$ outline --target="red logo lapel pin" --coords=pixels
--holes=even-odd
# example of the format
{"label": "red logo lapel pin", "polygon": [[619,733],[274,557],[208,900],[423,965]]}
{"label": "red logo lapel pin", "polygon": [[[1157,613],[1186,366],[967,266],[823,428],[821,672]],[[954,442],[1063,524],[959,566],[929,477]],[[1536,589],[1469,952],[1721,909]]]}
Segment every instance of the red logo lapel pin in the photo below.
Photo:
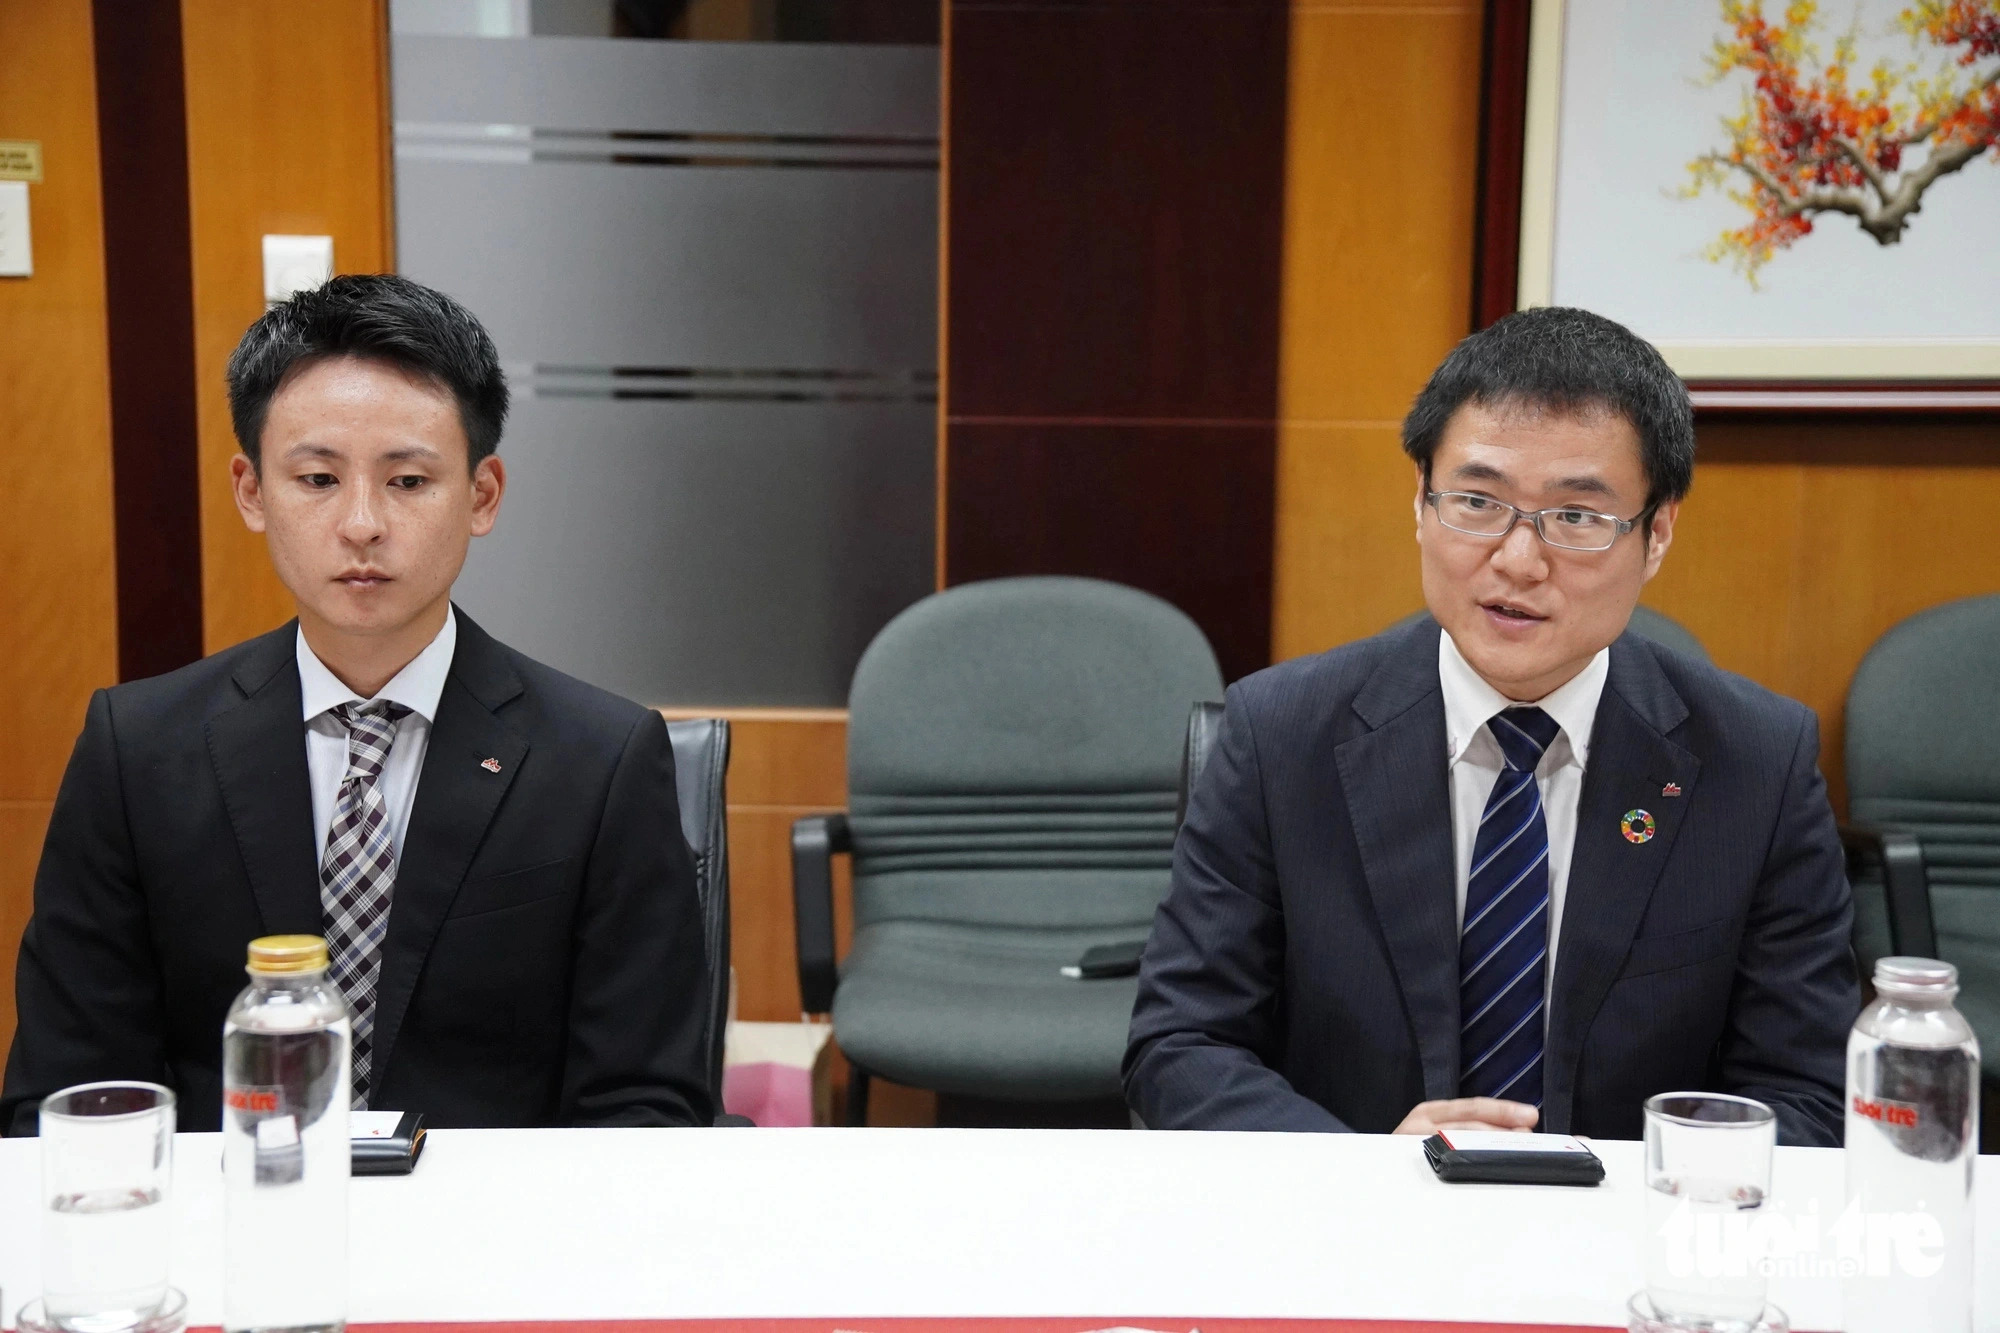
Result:
{"label": "red logo lapel pin", "polygon": [[496,758],[490,757],[481,761],[480,766],[490,772],[496,774],[500,772],[502,768],[501,763]]}

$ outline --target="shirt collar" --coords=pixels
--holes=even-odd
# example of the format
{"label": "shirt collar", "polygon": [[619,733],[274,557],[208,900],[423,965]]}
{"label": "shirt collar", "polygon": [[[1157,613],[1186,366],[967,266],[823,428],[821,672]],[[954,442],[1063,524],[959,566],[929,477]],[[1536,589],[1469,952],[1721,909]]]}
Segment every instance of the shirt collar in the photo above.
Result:
{"label": "shirt collar", "polygon": [[[1495,714],[1524,702],[1506,698],[1480,677],[1463,657],[1448,632],[1440,632],[1439,674],[1446,714],[1450,762],[1455,763],[1479,747],[1482,737],[1492,744],[1486,724]],[[1609,648],[1601,649],[1576,676],[1534,704],[1556,721],[1571,753],[1580,767],[1585,766],[1595,717],[1608,675]]]}
{"label": "shirt collar", "polygon": [[[448,606],[446,622],[431,642],[384,686],[374,699],[397,703],[420,715],[428,724],[433,722],[455,651],[456,632],[455,611]],[[296,635],[296,654],[303,695],[303,719],[308,722],[333,708],[351,702],[365,702],[330,671],[309,647],[301,629]]]}

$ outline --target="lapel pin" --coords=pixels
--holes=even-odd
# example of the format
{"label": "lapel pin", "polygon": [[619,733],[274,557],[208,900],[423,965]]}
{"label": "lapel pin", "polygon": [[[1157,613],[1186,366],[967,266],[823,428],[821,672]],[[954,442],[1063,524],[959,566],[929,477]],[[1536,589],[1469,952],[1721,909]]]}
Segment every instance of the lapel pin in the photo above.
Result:
{"label": "lapel pin", "polygon": [[1652,839],[1655,834],[1655,821],[1650,813],[1642,809],[1634,809],[1626,813],[1620,821],[1620,829],[1625,839],[1634,844],[1642,844]]}
{"label": "lapel pin", "polygon": [[1661,794],[1664,797],[1679,797],[1682,793],[1682,789],[1677,783],[1669,782],[1663,788]]}
{"label": "lapel pin", "polygon": [[496,774],[500,772],[502,768],[501,763],[496,758],[490,757],[481,761],[480,766],[490,772]]}

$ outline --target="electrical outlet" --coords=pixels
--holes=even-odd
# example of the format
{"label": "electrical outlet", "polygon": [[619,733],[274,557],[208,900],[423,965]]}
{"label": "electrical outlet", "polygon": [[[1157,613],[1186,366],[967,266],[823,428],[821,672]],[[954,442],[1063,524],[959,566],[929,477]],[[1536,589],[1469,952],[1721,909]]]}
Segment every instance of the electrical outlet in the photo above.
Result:
{"label": "electrical outlet", "polygon": [[316,288],[322,285],[333,275],[333,237],[322,235],[265,234],[262,238],[264,298],[267,308],[288,299],[297,292]]}

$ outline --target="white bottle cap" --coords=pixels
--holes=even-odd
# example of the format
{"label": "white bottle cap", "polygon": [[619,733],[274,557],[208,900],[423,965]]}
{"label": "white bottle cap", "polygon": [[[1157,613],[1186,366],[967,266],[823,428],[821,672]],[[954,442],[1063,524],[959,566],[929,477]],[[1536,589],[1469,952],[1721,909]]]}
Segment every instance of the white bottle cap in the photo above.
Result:
{"label": "white bottle cap", "polygon": [[1877,992],[1894,998],[1942,1001],[1948,1002],[1958,994],[1958,973],[1955,966],[1939,960],[1905,956],[1894,956],[1877,959],[1873,981]]}

